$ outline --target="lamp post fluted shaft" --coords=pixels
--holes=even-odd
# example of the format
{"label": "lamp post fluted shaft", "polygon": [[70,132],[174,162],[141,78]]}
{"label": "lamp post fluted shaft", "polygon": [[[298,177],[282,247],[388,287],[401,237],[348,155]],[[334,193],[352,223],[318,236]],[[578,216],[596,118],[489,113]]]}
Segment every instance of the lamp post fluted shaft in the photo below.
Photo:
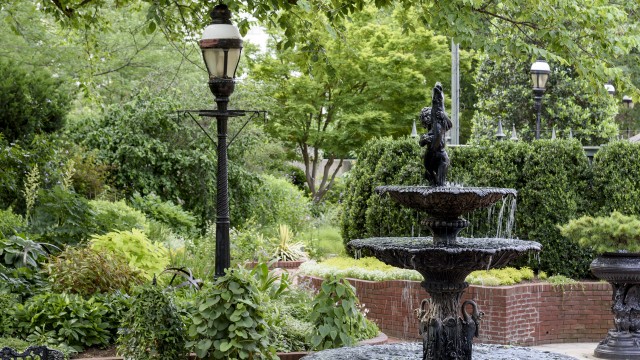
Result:
{"label": "lamp post fluted shaft", "polygon": [[[215,277],[223,276],[226,269],[230,267],[230,241],[229,237],[230,225],[229,200],[228,193],[227,134],[228,116],[224,115],[217,115],[217,177],[216,181],[217,185],[216,204],[216,232]],[[216,98],[218,111],[223,113],[227,112],[228,96],[221,98]]]}
{"label": "lamp post fluted shaft", "polygon": [[542,94],[540,93],[536,93],[534,97],[534,108],[536,111],[536,140],[540,139],[541,116]]}

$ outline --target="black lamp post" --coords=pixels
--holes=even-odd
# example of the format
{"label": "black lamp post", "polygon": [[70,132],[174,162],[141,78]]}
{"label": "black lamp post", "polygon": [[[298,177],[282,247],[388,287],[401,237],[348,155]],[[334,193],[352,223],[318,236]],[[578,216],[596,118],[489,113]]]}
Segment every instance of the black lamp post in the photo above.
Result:
{"label": "black lamp post", "polygon": [[225,271],[230,265],[230,239],[229,235],[230,223],[228,187],[227,140],[227,125],[230,114],[227,107],[229,99],[235,88],[235,74],[239,61],[242,48],[242,41],[239,30],[231,21],[231,12],[225,4],[217,4],[210,14],[213,22],[205,28],[202,38],[199,43],[209,75],[209,87],[215,98],[217,106],[217,111],[213,113],[217,120],[217,155],[218,159],[217,168],[216,233],[215,277],[223,276]]}
{"label": "black lamp post", "polygon": [[535,100],[534,107],[537,112],[536,125],[536,139],[540,139],[540,127],[541,105],[542,97],[546,89],[546,83],[548,79],[550,72],[550,68],[547,62],[543,59],[539,59],[532,64],[530,72],[532,80],[533,86],[534,102]]}

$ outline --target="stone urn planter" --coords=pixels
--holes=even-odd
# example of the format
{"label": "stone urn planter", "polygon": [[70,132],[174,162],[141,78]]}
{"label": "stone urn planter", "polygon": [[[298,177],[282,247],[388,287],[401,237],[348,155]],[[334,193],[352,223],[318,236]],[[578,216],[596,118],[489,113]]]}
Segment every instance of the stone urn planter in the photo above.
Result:
{"label": "stone urn planter", "polygon": [[595,357],[607,359],[640,359],[640,253],[607,252],[596,258],[591,264],[590,268],[595,276],[610,283],[613,288],[613,303],[611,308],[614,315],[614,329],[610,329],[605,339],[600,342],[594,352]]}
{"label": "stone urn planter", "polygon": [[640,359],[640,218],[633,216],[628,216],[614,211],[608,216],[593,217],[587,216],[572,220],[565,225],[559,226],[560,232],[565,236],[575,241],[580,245],[595,250],[599,255],[590,265],[592,273],[597,277],[610,283],[613,288],[613,303],[611,308],[614,315],[614,329],[610,329],[605,339],[601,341],[594,352],[595,357],[607,359]]}

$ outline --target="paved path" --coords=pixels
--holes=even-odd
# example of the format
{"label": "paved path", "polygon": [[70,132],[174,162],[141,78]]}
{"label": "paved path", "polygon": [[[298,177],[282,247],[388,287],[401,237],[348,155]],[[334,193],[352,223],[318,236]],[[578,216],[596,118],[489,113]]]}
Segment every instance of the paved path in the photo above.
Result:
{"label": "paved path", "polygon": [[598,343],[563,343],[561,344],[551,344],[535,346],[530,347],[538,350],[545,351],[562,354],[574,357],[577,359],[599,359],[594,356],[593,353]]}

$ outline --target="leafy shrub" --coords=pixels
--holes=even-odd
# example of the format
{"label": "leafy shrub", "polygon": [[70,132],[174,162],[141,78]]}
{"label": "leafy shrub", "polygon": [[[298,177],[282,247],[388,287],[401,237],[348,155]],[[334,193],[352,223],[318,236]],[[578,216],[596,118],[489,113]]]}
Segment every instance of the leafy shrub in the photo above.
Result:
{"label": "leafy shrub", "polygon": [[11,315],[15,306],[19,303],[17,297],[12,294],[6,294],[0,293],[0,308],[4,310],[0,314],[0,337],[11,335],[16,325],[15,321]]}
{"label": "leafy shrub", "polygon": [[71,97],[61,79],[56,79],[46,70],[40,67],[27,67],[2,58],[0,62],[0,103],[3,104],[0,114],[0,131],[8,141],[13,142],[17,140],[29,141],[37,133],[48,133],[53,132],[63,127],[65,116],[69,109]]}
{"label": "leafy shrub", "polygon": [[262,233],[263,227],[256,223],[254,219],[249,219],[242,228],[234,228],[230,230],[231,244],[231,255],[232,261],[240,263],[248,261],[266,261],[271,260],[273,247],[267,237]]}
{"label": "leafy shrub", "polygon": [[24,220],[21,216],[14,213],[11,208],[4,210],[0,210],[0,239],[9,237],[19,231],[25,224]]}
{"label": "leafy shrub", "polygon": [[378,328],[367,319],[361,311],[354,287],[346,280],[331,276],[323,281],[320,291],[312,303],[312,310],[309,315],[309,319],[314,325],[316,329],[310,339],[313,348],[318,350],[352,345],[359,339],[371,338],[378,335]]}
{"label": "leafy shrub", "polygon": [[152,278],[154,274],[160,273],[169,264],[169,258],[166,248],[161,244],[151,242],[144,233],[136,229],[129,231],[120,231],[112,232],[102,235],[94,235],[90,243],[91,248],[102,253],[110,253],[115,257],[120,257],[127,260],[130,265],[135,269],[141,270],[148,279]]}
{"label": "leafy shrub", "polygon": [[303,244],[299,242],[293,243],[292,242],[294,238],[294,234],[286,224],[279,224],[278,237],[274,239],[276,243],[276,248],[272,258],[284,261],[297,261],[306,258],[306,254],[303,250]]}
{"label": "leafy shrub", "polygon": [[584,216],[580,218],[571,220],[566,224],[558,227],[562,235],[579,244],[580,246],[592,249],[597,253],[612,252],[623,250],[636,253],[640,251],[640,218],[635,216],[626,216],[616,211],[607,216],[594,217],[588,216]]}
{"label": "leafy shrub", "polygon": [[94,199],[103,194],[110,188],[107,184],[109,172],[112,170],[111,166],[100,163],[97,159],[95,151],[88,151],[84,148],[74,147],[71,158],[74,163],[74,171],[72,177],[73,188],[75,191],[88,199]]}
{"label": "leafy shrub", "polygon": [[640,180],[640,166],[637,165],[640,158],[640,143],[634,143],[626,141],[619,141],[603,146],[595,155],[593,161],[593,171],[592,190],[588,193],[597,210],[591,215],[598,216],[608,215],[615,210],[628,215],[640,215]]}
{"label": "leafy shrub", "polygon": [[32,234],[36,235],[40,241],[53,244],[59,247],[66,245],[75,245],[87,239],[92,231],[92,219],[93,213],[87,200],[81,196],[60,186],[56,186],[50,189],[41,189],[38,193],[38,197],[32,218],[29,221],[28,231]]}
{"label": "leafy shrub", "polygon": [[383,235],[391,236],[402,235],[411,235],[411,228],[416,225],[415,215],[413,210],[404,209],[387,197],[381,197],[374,192],[375,186],[394,184],[419,184],[421,171],[420,164],[420,148],[416,141],[412,139],[393,140],[390,138],[374,139],[363,146],[358,155],[358,161],[348,178],[345,186],[348,190],[344,197],[341,230],[344,243],[354,239]]}
{"label": "leafy shrub", "polygon": [[109,293],[117,291],[128,292],[134,285],[141,284],[144,278],[142,272],[132,268],[126,258],[112,255],[109,251],[101,253],[93,248],[81,247],[68,247],[60,254],[49,259],[46,270],[52,290],[56,292],[66,292],[89,296],[98,293]]}
{"label": "leafy shrub", "polygon": [[255,221],[265,227],[271,227],[280,224],[286,224],[296,231],[302,229],[311,216],[310,211],[310,202],[308,197],[300,190],[286,180],[269,175],[262,175],[261,178],[263,184],[255,194],[252,200],[252,213]]}
{"label": "leafy shrub", "polygon": [[[499,142],[449,149],[452,163],[449,180],[469,186],[489,186],[514,188],[518,190],[518,210],[516,214],[516,235],[520,238],[539,241],[545,250],[540,254],[540,269],[553,273],[561,273],[576,277],[590,277],[588,265],[593,257],[593,253],[565,240],[554,226],[595,210],[588,200],[590,171],[584,151],[576,140],[543,140],[530,143]],[[352,239],[376,236],[414,236],[423,231],[418,223],[424,215],[408,209],[403,210],[388,197],[380,197],[372,191],[377,185],[415,185],[421,183],[420,177],[421,169],[418,145],[412,140],[377,139],[364,146],[358,158],[358,164],[352,171],[348,181],[343,213],[342,233],[345,244]],[[491,224],[486,224],[486,215],[469,214],[472,225],[461,236],[484,236],[492,231]],[[538,262],[527,264],[538,269]],[[518,265],[527,265],[524,258]]]}
{"label": "leafy shrub", "polygon": [[31,240],[24,234],[20,233],[9,237],[5,239],[0,239],[0,263],[6,266],[14,268],[24,267],[39,268],[41,263],[53,249],[51,246]]}
{"label": "leafy shrub", "polygon": [[14,295],[23,301],[42,292],[46,287],[47,283],[39,269],[28,267],[8,268],[1,264],[0,265],[0,293],[9,293]]}
{"label": "leafy shrub", "polygon": [[197,222],[196,218],[187,211],[183,210],[180,206],[174,204],[170,201],[164,201],[154,194],[149,194],[143,197],[136,192],[131,199],[131,203],[133,207],[141,211],[154,220],[165,224],[169,226],[173,229],[183,234],[191,234],[195,229]]}
{"label": "leafy shrub", "polygon": [[205,287],[198,293],[192,315],[192,322],[189,327],[189,337],[193,340],[188,342],[187,346],[193,349],[199,358],[218,359],[243,359],[252,358],[277,359],[273,348],[269,341],[269,327],[264,317],[264,309],[261,305],[259,291],[253,281],[247,275],[247,271],[242,269],[230,269],[225,276],[218,278],[214,284]]}
{"label": "leafy shrub", "polygon": [[109,329],[112,325],[104,321],[108,308],[93,298],[86,300],[82,296],[71,294],[60,294],[48,293],[32,297],[23,304],[18,304],[13,314],[14,318],[18,325],[16,333],[31,343],[52,344],[65,344],[72,347],[78,351],[82,351],[85,347],[96,346],[107,346],[111,341]]}
{"label": "leafy shrub", "polygon": [[91,200],[89,203],[94,214],[94,227],[93,232],[96,234],[102,234],[113,231],[121,231],[135,229],[143,230],[147,228],[147,222],[145,214],[129,206],[122,200],[115,202],[100,200]]}
{"label": "leafy shrub", "polygon": [[139,360],[164,359],[185,359],[188,353],[185,347],[187,338],[183,322],[180,318],[174,305],[168,295],[159,287],[155,285],[147,285],[138,289],[132,300],[132,307],[122,321],[122,332],[117,341],[118,345],[118,352],[127,358]]}

